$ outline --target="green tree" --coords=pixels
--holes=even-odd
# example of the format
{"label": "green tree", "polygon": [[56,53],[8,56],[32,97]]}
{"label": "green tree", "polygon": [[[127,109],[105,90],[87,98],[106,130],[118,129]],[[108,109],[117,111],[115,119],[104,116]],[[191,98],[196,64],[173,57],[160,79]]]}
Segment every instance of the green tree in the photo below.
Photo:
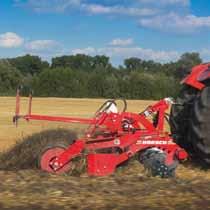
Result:
{"label": "green tree", "polygon": [[55,68],[53,69],[47,69],[42,72],[36,77],[34,79],[33,84],[33,88],[35,92],[36,95],[41,96],[46,96],[67,97],[80,97],[84,96],[82,91],[86,89],[85,84],[85,80],[86,78],[84,74],[79,76],[78,73],[68,68]]}
{"label": "green tree", "polygon": [[20,71],[24,76],[31,75],[39,74],[42,70],[49,67],[49,63],[45,61],[42,61],[40,57],[36,56],[27,55],[19,57],[16,58],[8,59],[10,63]]}
{"label": "green tree", "polygon": [[142,60],[140,58],[132,57],[124,60],[124,64],[128,71],[129,69],[129,71],[136,70],[142,68]]}
{"label": "green tree", "polygon": [[105,55],[98,55],[94,57],[86,55],[81,54],[77,54],[77,55],[64,56],[58,57],[52,59],[52,68],[61,67],[66,68],[70,68],[74,70],[78,70],[89,71],[99,68],[101,68],[106,69],[111,67],[111,65],[109,61],[109,57],[103,56]]}
{"label": "green tree", "polygon": [[179,59],[177,63],[177,67],[176,76],[180,78],[182,78],[188,74],[189,74],[192,68],[193,67],[197,65],[202,63],[202,59],[200,57],[199,53],[198,53],[192,52],[194,53],[186,53],[182,55],[180,59]]}
{"label": "green tree", "polygon": [[65,68],[69,68],[75,70],[81,69],[84,70],[91,70],[94,64],[93,59],[91,56],[80,54],[76,54],[78,55],[65,56],[57,57],[52,59],[52,68],[62,67]]}
{"label": "green tree", "polygon": [[135,99],[149,99],[153,98],[154,94],[153,93],[154,85],[153,76],[149,74],[134,72],[132,73],[131,74],[129,80],[129,85],[128,87],[130,98]]}
{"label": "green tree", "polygon": [[93,58],[93,69],[100,68],[101,68],[105,69],[110,68],[112,67],[110,63],[110,58],[106,56],[102,55],[98,55],[94,57]]}
{"label": "green tree", "polygon": [[22,76],[20,72],[7,61],[9,60],[0,60],[0,95],[14,95],[17,87],[22,84]]}

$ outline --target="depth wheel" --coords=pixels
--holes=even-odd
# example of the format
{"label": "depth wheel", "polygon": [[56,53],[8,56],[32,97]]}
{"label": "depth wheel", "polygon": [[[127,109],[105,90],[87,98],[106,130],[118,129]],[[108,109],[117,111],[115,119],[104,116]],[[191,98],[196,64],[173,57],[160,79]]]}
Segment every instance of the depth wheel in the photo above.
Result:
{"label": "depth wheel", "polygon": [[165,163],[166,157],[166,153],[165,153],[161,150],[154,148],[150,148],[152,149],[147,149],[147,150],[141,153],[140,152],[139,159],[140,163],[142,163],[148,174],[148,175],[153,176],[153,177],[158,176],[162,178],[167,178],[176,176],[175,175],[175,171],[177,167],[178,163],[178,162],[176,159],[172,164],[168,165]]}
{"label": "depth wheel", "polygon": [[43,171],[50,173],[61,174],[69,172],[72,168],[72,164],[70,163],[68,163],[61,168],[57,171],[55,172],[51,166],[51,162],[57,157],[63,153],[70,145],[72,145],[77,138],[76,134],[70,131],[67,136],[62,136],[50,135],[45,143],[42,148],[38,156],[38,168],[42,170]]}
{"label": "depth wheel", "polygon": [[46,150],[45,151],[41,156],[40,161],[40,166],[41,170],[46,172],[51,173],[61,174],[69,172],[71,168],[71,163],[69,163],[65,165],[57,171],[56,172],[52,169],[51,164],[51,163],[53,160],[64,152],[66,148],[57,147],[53,147]]}

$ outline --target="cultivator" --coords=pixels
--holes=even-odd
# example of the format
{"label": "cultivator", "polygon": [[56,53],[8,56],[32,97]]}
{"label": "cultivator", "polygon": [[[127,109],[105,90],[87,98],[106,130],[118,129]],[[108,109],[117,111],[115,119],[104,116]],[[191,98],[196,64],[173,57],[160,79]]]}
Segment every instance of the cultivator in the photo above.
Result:
{"label": "cultivator", "polygon": [[69,140],[69,146],[67,147],[58,142],[46,145],[38,159],[40,168],[47,172],[60,174],[70,171],[72,168],[71,164],[74,159],[81,156],[86,158],[88,174],[92,176],[104,176],[112,174],[119,165],[121,165],[132,157],[137,155],[139,162],[143,164],[154,176],[168,177],[173,176],[176,168],[179,161],[184,160],[189,156],[184,149],[175,144],[170,134],[164,130],[166,117],[166,112],[172,102],[170,98],[163,99],[153,105],[148,107],[142,113],[136,113],[126,112],[127,104],[125,100],[122,100],[124,107],[120,112],[118,106],[119,100],[109,100],[104,103],[95,114],[93,118],[88,119],[84,118],[70,117],[64,117],[37,115],[32,114],[31,109],[32,96],[29,97],[29,110],[27,115],[20,115],[20,93],[18,89],[16,101],[16,114],[13,120],[17,125],[19,119],[24,119],[28,121],[33,120],[55,121],[69,123],[79,123],[89,125],[83,137],[78,139]]}

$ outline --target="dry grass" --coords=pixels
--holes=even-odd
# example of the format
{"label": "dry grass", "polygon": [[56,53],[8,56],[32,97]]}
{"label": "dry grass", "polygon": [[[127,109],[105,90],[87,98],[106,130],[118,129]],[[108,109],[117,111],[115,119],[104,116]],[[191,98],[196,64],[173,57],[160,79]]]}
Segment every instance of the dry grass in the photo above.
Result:
{"label": "dry grass", "polygon": [[203,209],[210,209],[210,177],[209,173],[200,170],[193,167],[180,166],[178,170],[176,179],[165,179],[146,177],[142,168],[137,161],[133,161],[128,166],[118,170],[113,176],[95,178],[84,175],[82,177],[68,176],[59,176],[42,173],[38,171],[31,170],[12,172],[0,171],[0,201],[0,209],[25,210],[40,210],[44,209],[55,210],[61,209],[88,210],[121,210],[152,209],[156,210],[161,209],[165,209],[170,210],[177,209],[181,210],[186,209],[192,210]]}
{"label": "dry grass", "polygon": [[[21,139],[26,136],[37,132],[51,128],[67,128],[80,129],[82,125],[73,124],[69,124],[50,122],[43,121],[41,122],[33,121],[30,122],[20,121],[17,129],[12,122],[12,118],[14,114],[15,106],[15,97],[1,97],[0,102],[0,151],[7,149],[14,144],[17,139]],[[91,117],[96,110],[105,100],[101,99],[80,99],[46,98],[33,98],[33,105],[32,109],[34,113],[39,114],[58,116],[70,116],[87,117]],[[139,112],[152,102],[146,101],[128,101],[128,111]],[[28,109],[28,103],[27,98],[22,98],[21,109],[22,114],[26,113]]]}

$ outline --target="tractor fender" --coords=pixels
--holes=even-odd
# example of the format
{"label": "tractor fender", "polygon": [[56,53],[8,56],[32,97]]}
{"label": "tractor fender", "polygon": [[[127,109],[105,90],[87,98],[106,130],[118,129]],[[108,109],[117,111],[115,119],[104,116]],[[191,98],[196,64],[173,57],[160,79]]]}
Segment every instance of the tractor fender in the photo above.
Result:
{"label": "tractor fender", "polygon": [[210,79],[210,63],[205,63],[207,64],[201,64],[194,67],[192,69],[191,73],[181,81],[181,84],[185,84],[193,87],[199,90],[201,90],[206,87],[205,86],[204,81],[207,81],[205,80]]}

